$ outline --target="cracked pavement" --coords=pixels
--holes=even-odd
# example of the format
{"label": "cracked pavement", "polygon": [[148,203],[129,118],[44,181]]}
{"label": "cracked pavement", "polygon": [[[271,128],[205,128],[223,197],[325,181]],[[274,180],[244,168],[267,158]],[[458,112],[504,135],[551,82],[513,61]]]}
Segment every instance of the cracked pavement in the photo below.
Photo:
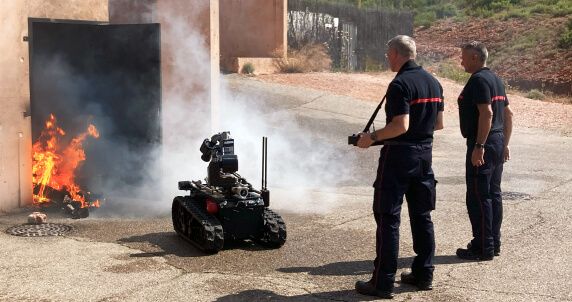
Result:
{"label": "cracked pavement", "polygon": [[[320,148],[331,148],[345,159],[353,177],[338,187],[310,188],[306,197],[309,203],[328,205],[323,213],[310,210],[302,213],[293,210],[287,202],[288,188],[271,188],[275,197],[273,206],[286,220],[289,237],[284,247],[276,250],[265,250],[249,242],[234,243],[215,255],[204,255],[173,232],[170,215],[142,218],[96,218],[73,220],[49,212],[49,222],[72,225],[75,230],[63,237],[21,238],[0,232],[0,301],[351,301],[371,301],[376,299],[356,294],[353,288],[355,281],[368,279],[373,268],[375,223],[371,211],[372,182],[377,165],[378,149],[358,150],[345,145],[346,136],[361,129],[377,104],[329,94],[320,91],[260,82],[256,79],[230,75],[224,78],[233,91],[250,95],[258,104],[262,112],[287,111],[294,115],[298,125],[316,137]],[[447,114],[445,129],[437,134],[434,145],[434,170],[439,181],[437,207],[433,214],[437,242],[434,291],[418,292],[411,286],[400,284],[397,278],[394,301],[572,301],[572,228],[571,224],[572,168],[572,139],[555,132],[534,128],[515,128],[511,144],[513,159],[505,166],[503,189],[506,193],[504,204],[503,241],[501,255],[490,262],[465,262],[455,257],[455,250],[469,242],[470,228],[464,200],[464,143],[458,131],[458,118],[453,114]],[[407,208],[403,208],[400,247],[397,276],[411,265],[413,255]],[[0,230],[23,222],[28,212],[0,215]]]}

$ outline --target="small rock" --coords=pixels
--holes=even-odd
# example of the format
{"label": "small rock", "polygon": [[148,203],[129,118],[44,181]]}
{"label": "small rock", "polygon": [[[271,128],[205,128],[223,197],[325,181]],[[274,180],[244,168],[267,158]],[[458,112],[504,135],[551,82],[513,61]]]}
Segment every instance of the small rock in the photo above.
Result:
{"label": "small rock", "polygon": [[42,224],[47,222],[47,215],[43,213],[39,212],[32,212],[28,217],[28,223],[31,224]]}

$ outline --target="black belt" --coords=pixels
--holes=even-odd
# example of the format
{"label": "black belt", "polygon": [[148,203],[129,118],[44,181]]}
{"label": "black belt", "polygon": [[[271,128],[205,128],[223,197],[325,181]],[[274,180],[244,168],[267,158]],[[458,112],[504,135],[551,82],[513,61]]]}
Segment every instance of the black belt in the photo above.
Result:
{"label": "black belt", "polygon": [[387,141],[381,141],[381,144],[384,145],[390,146],[394,145],[399,146],[430,146],[433,144],[431,143],[416,143],[408,142],[394,141],[388,140],[390,141],[385,140]]}

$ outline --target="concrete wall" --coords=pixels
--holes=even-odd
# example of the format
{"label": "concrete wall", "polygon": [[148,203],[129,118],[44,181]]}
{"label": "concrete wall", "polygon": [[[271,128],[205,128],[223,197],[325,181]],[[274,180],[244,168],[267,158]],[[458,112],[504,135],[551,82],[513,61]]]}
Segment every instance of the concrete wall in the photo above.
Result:
{"label": "concrete wall", "polygon": [[272,57],[276,54],[281,55],[286,52],[286,44],[287,4],[286,0],[221,0],[220,17],[221,53],[221,57]]}
{"label": "concrete wall", "polygon": [[[206,51],[207,68],[200,74],[209,78],[181,93],[192,95],[198,91],[206,93],[210,98],[211,117],[218,116],[218,95],[221,48],[225,51],[222,57],[266,57],[286,53],[286,0],[1,0],[0,5],[0,89],[0,183],[0,213],[32,203],[32,190],[31,175],[32,167],[31,150],[32,142],[30,117],[25,117],[24,112],[29,112],[30,105],[29,78],[29,46],[23,39],[28,33],[28,18],[41,18],[95,21],[117,23],[161,23],[161,47],[163,100],[172,87],[177,87],[184,74],[178,72],[176,56],[180,58],[180,52],[186,36],[181,36],[180,23],[171,21],[178,19],[201,34],[200,44]],[[224,38],[221,46],[219,34],[220,21],[225,23]],[[211,129],[218,129],[218,121],[213,118]]]}
{"label": "concrete wall", "polygon": [[219,78],[220,53],[219,40],[219,0],[109,0],[110,23],[120,24],[127,23],[161,23],[161,49],[162,83],[163,90],[166,95],[175,87],[181,87],[180,83],[185,81],[179,77],[189,76],[185,74],[179,74],[181,70],[187,69],[180,66],[182,58],[199,49],[189,49],[189,34],[198,32],[201,38],[198,44],[192,44],[196,47],[207,50],[209,59],[207,71],[210,81],[195,84],[186,91],[181,93],[190,95],[206,91],[211,95],[211,99],[215,104],[217,92],[213,89],[218,86]]}
{"label": "concrete wall", "polygon": [[232,66],[237,66],[237,58],[242,57],[256,58],[283,57],[287,54],[287,0],[220,0],[220,32],[221,40],[220,44],[222,65],[224,70],[236,72]]}
{"label": "concrete wall", "polygon": [[5,0],[0,2],[0,58],[0,104],[1,108],[0,113],[0,211],[6,211],[31,203],[32,199],[31,166],[32,168],[31,149],[32,142],[31,133],[31,122],[29,117],[24,117],[23,112],[29,112],[30,104],[29,79],[29,56],[28,43],[22,40],[28,33],[28,18],[42,18],[108,21],[108,0]]}
{"label": "concrete wall", "polygon": [[[161,23],[161,54],[163,102],[168,102],[173,99],[194,101],[196,108],[205,108],[204,111],[210,112],[213,119],[210,126],[211,130],[217,128],[218,120],[214,117],[218,117],[220,63],[219,26],[219,0],[158,0],[154,22]],[[163,133],[177,130],[169,128],[170,123],[163,122]],[[204,59],[199,62],[190,59],[200,57],[197,53],[204,55]],[[196,95],[206,95],[197,101]],[[210,104],[203,102],[210,99]]]}
{"label": "concrete wall", "polygon": [[157,5],[158,0],[109,0],[109,23],[120,24],[154,23],[156,19]]}

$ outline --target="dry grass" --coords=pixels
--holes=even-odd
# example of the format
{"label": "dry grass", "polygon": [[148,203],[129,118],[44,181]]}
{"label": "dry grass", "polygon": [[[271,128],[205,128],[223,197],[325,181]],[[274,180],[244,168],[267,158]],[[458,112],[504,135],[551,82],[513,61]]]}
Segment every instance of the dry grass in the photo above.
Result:
{"label": "dry grass", "polygon": [[286,73],[320,72],[330,70],[332,61],[324,45],[320,44],[315,44],[311,45],[307,45],[298,50],[289,50],[288,58],[276,58],[275,63],[281,72]]}
{"label": "dry grass", "polygon": [[[354,98],[378,102],[381,97],[386,90],[388,85],[396,74],[390,72],[376,73],[328,73],[278,74],[264,75],[256,78],[264,81],[325,91]],[[527,128],[537,128],[557,131],[566,136],[572,136],[572,105],[569,97],[555,97],[546,92],[542,92],[547,96],[544,101],[529,99],[523,96],[527,92],[517,93],[511,90],[508,96],[515,115],[514,122],[516,127]],[[456,98],[463,89],[463,85],[449,79],[439,78],[444,90],[446,101],[445,110],[446,120],[458,120],[458,109]]]}

